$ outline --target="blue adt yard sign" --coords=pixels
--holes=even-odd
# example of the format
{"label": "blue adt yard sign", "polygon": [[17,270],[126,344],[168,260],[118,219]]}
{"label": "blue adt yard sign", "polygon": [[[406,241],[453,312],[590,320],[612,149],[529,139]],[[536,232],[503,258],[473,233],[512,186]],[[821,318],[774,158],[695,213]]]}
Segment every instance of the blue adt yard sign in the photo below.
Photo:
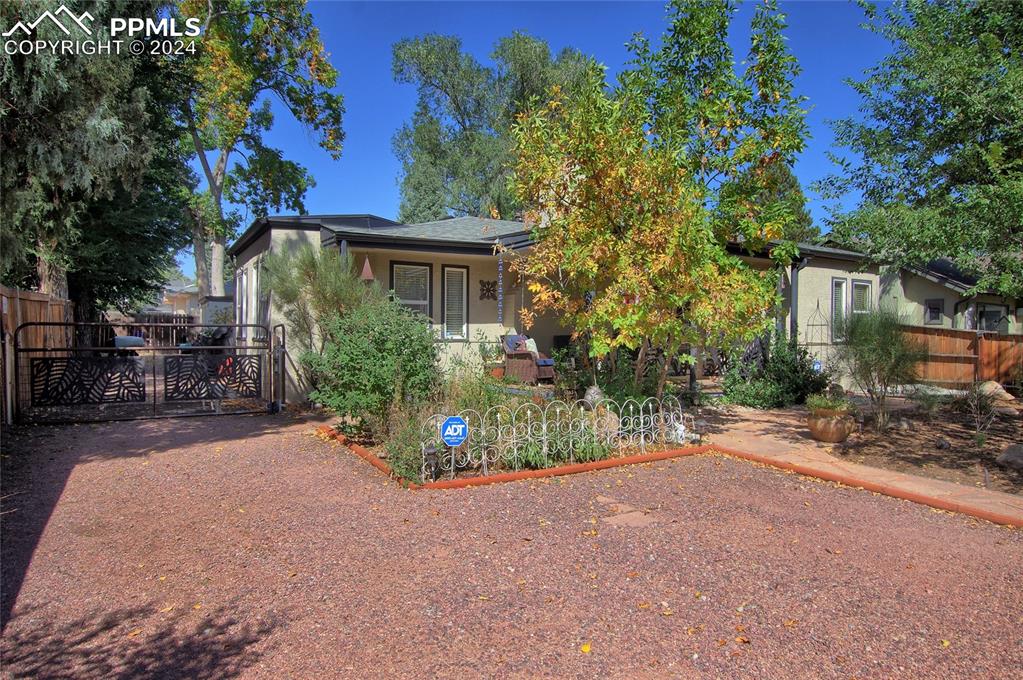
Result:
{"label": "blue adt yard sign", "polygon": [[459,416],[451,416],[444,421],[441,427],[441,436],[444,443],[450,447],[456,447],[462,444],[466,439],[468,435],[468,428],[467,424],[463,418]]}

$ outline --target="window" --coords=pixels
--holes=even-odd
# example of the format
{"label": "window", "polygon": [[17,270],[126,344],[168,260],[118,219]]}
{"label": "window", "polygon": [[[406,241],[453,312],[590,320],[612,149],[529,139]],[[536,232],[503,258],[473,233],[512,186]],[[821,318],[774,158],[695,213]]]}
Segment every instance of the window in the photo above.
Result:
{"label": "window", "polygon": [[871,293],[871,286],[870,282],[862,281],[852,281],[852,296],[850,308],[852,314],[864,314],[869,312],[872,306]]}
{"label": "window", "polygon": [[[248,293],[247,280],[247,270],[243,269],[239,272],[236,287],[236,299],[237,301],[236,324],[244,324],[247,312]],[[242,327],[237,329],[236,328],[238,337],[244,339],[246,336],[246,329]]]}
{"label": "window", "polygon": [[944,299],[930,299],[925,301],[924,320],[924,325],[943,325],[944,309]]}
{"label": "window", "polygon": [[846,313],[846,297],[847,281],[844,279],[832,279],[831,306],[831,332],[833,341],[841,341],[841,337],[842,327],[844,326]]}
{"label": "window", "polygon": [[443,334],[444,339],[452,339],[465,340],[468,336],[468,281],[469,271],[467,267],[443,266],[442,270],[443,288],[442,292]]}
{"label": "window", "polygon": [[427,316],[432,318],[432,307],[431,303],[432,295],[432,269],[431,265],[414,263],[401,263],[391,262],[391,288],[400,303]]}
{"label": "window", "polygon": [[1008,305],[978,303],[977,308],[978,329],[984,331],[991,331],[1001,333],[1008,333]]}

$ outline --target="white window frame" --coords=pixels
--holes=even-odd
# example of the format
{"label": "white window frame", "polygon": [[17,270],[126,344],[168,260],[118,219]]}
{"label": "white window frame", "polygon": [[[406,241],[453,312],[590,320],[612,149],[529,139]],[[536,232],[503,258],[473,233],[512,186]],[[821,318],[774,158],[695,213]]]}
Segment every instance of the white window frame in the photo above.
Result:
{"label": "white window frame", "polygon": [[[872,282],[868,280],[856,279],[852,279],[850,287],[850,296],[848,310],[850,314],[866,314],[870,312],[873,306],[873,297],[872,299],[873,289]],[[867,289],[867,305],[866,309],[860,310],[855,310],[855,291],[857,286],[865,286]]]}
{"label": "white window frame", "polygon": [[237,329],[237,335],[241,340],[247,337],[246,329],[243,325],[246,319],[248,304],[248,282],[247,269],[243,267],[238,272],[235,295],[238,302],[238,308],[236,316],[236,322],[239,326]]}
{"label": "white window frame", "polygon": [[[416,311],[422,312],[424,311],[418,307],[426,305],[425,315],[433,320],[433,267],[431,263],[396,261],[390,261],[389,265],[390,271],[390,290],[394,291],[395,297],[400,303]],[[425,270],[427,281],[427,298],[424,300],[409,300],[401,299],[395,290],[395,273],[397,268]]]}
{"label": "white window frame", "polygon": [[[442,337],[446,340],[458,340],[463,341],[468,340],[469,332],[469,267],[460,265],[441,265],[441,318]],[[447,325],[447,275],[449,271],[456,271],[462,273],[462,300],[463,304],[462,317],[463,321],[461,331],[457,333],[449,333]]]}
{"label": "white window frame", "polygon": [[830,302],[829,309],[832,342],[841,342],[843,339],[838,328],[839,322],[835,317],[835,305],[836,299],[835,288],[837,283],[841,283],[841,292],[838,298],[841,302],[842,310],[842,319],[841,323],[844,323],[844,319],[848,318],[849,308],[848,298],[850,289],[848,279],[839,277],[832,277],[830,286],[829,297]]}

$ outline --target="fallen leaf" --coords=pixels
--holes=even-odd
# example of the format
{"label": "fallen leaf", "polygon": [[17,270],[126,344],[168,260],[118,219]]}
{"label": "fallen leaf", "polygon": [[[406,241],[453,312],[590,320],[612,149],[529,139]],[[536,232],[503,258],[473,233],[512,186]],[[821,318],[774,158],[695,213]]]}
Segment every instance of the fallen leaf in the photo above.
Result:
{"label": "fallen leaf", "polygon": [[747,626],[743,625],[736,625],[735,628],[736,632],[740,633],[745,632]]}
{"label": "fallen leaf", "polygon": [[138,628],[133,630],[127,634],[127,637],[132,638],[142,633],[142,628]]}
{"label": "fallen leaf", "polygon": [[631,571],[626,574],[627,578],[631,579],[639,576],[639,572],[635,571]]}
{"label": "fallen leaf", "polygon": [[193,607],[193,609],[197,610],[201,608],[202,606],[202,604],[200,603],[196,603]]}
{"label": "fallen leaf", "polygon": [[666,608],[661,611],[661,615],[666,617],[671,616],[673,615],[673,611],[669,608]]}
{"label": "fallen leaf", "polygon": [[172,611],[175,607],[175,605],[170,605],[166,607],[160,610],[159,609],[159,613],[166,613]]}
{"label": "fallen leaf", "polygon": [[788,619],[783,622],[783,625],[788,628],[792,628],[796,626],[799,620],[795,619]]}
{"label": "fallen leaf", "polygon": [[687,627],[686,631],[687,635],[693,635],[703,630],[704,626],[702,624],[697,626],[691,626]]}
{"label": "fallen leaf", "polygon": [[486,601],[490,599],[488,596],[481,595],[477,597],[479,598],[478,599],[482,601]]}
{"label": "fallen leaf", "polygon": [[727,640],[722,638],[716,641],[716,643],[718,647],[722,647],[727,644]]}
{"label": "fallen leaf", "polygon": [[589,654],[591,651],[591,645],[590,641],[585,643],[580,646],[580,651],[585,654]]}
{"label": "fallen leaf", "polygon": [[738,636],[734,638],[736,642],[742,644],[750,644],[750,640],[747,637],[743,636]]}
{"label": "fallen leaf", "polygon": [[941,640],[941,645],[944,649],[950,646],[950,641],[946,639],[942,639],[944,640]]}
{"label": "fallen leaf", "polygon": [[650,608],[650,603],[648,602],[641,602],[637,605],[639,609],[646,609]]}
{"label": "fallen leaf", "polygon": [[594,530],[583,531],[580,535],[587,536],[597,536],[598,534],[597,530],[593,529]]}

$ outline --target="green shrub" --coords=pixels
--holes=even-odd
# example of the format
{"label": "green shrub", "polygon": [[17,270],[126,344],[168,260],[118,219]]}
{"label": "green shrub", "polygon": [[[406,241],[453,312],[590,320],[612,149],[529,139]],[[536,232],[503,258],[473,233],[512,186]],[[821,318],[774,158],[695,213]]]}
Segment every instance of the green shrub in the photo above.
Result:
{"label": "green shrub", "polygon": [[799,346],[794,339],[789,339],[778,333],[770,343],[764,343],[768,355],[762,367],[746,365],[741,353],[733,354],[723,382],[724,394],[731,403],[762,409],[776,408],[804,403],[809,395],[819,393],[826,389],[830,381],[830,373],[825,370],[817,371],[814,366],[815,358],[804,348]]}
{"label": "green shrub", "polygon": [[810,411],[833,411],[849,413],[853,410],[853,404],[843,397],[824,394],[815,394],[807,397],[805,402],[807,407]]}
{"label": "green shrub", "polygon": [[300,359],[314,377],[316,387],[309,396],[353,425],[369,429],[375,437],[387,435],[387,417],[393,407],[408,403],[414,404],[426,399],[436,387],[439,375],[436,347],[428,319],[387,298],[367,301],[343,315],[332,315],[324,323],[323,331],[326,337],[322,353],[307,352]]}
{"label": "green shrub", "polygon": [[[429,415],[424,405],[401,404],[392,410],[388,427],[389,436],[384,446],[387,462],[393,472],[401,478],[418,483],[429,480],[421,480],[422,466],[422,425],[424,418]],[[432,443],[438,451],[442,450],[440,441]]]}
{"label": "green shrub", "polygon": [[835,354],[839,367],[870,399],[874,408],[875,420],[878,430],[884,429],[888,421],[887,397],[895,387],[915,383],[917,379],[917,364],[926,359],[927,353],[924,347],[910,339],[903,331],[901,318],[895,311],[883,308],[862,314],[853,314],[837,327],[837,336],[844,340],[835,347]]}

